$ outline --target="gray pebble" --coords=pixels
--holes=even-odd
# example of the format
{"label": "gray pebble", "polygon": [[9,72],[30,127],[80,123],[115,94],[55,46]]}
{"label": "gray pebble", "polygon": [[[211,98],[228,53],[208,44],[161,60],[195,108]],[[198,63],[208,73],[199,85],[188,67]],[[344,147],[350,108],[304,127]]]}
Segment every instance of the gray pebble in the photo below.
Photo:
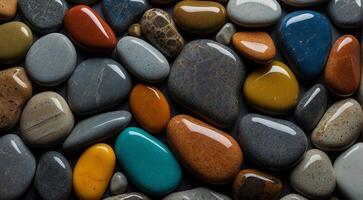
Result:
{"label": "gray pebble", "polygon": [[298,194],[292,194],[294,193],[290,194],[289,194],[279,199],[282,200],[308,200],[308,199]]}
{"label": "gray pebble", "polygon": [[71,2],[79,4],[92,4],[100,0],[70,0]]}
{"label": "gray pebble", "polygon": [[219,31],[216,36],[216,41],[220,43],[225,45],[229,45],[231,41],[232,37],[236,32],[236,29],[232,23],[226,23]]}
{"label": "gray pebble", "polygon": [[335,25],[341,28],[360,28],[363,23],[363,19],[362,2],[359,0],[331,0],[327,8],[329,16]]}
{"label": "gray pebble", "polygon": [[176,192],[169,195],[163,198],[163,200],[208,200],[230,200],[232,199],[227,196],[209,189],[202,187],[198,187],[200,188],[197,188],[180,192]]}
{"label": "gray pebble", "polygon": [[110,184],[110,190],[112,194],[117,195],[124,193],[126,191],[128,184],[127,178],[126,177],[123,173],[119,172],[116,172],[112,177]]}
{"label": "gray pebble", "polygon": [[152,200],[143,194],[135,192],[132,193],[127,193],[115,196],[109,197],[102,200]]}

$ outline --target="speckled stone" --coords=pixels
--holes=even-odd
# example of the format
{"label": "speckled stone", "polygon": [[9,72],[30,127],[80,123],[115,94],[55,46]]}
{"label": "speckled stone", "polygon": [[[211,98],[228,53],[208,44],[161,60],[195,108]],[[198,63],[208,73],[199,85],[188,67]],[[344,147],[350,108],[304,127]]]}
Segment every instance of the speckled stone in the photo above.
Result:
{"label": "speckled stone", "polygon": [[308,200],[308,199],[298,194],[290,193],[292,194],[289,194],[279,199],[282,200]]}
{"label": "speckled stone", "polygon": [[113,60],[108,58],[93,58],[84,61],[77,66],[76,69],[69,80],[67,85],[68,97],[68,102],[73,112],[84,115],[85,114],[92,114],[104,110],[122,102],[130,92],[131,88],[131,80],[127,72],[120,64]]}
{"label": "speckled stone", "polygon": [[328,5],[327,10],[329,15],[331,19],[335,25],[341,28],[360,28],[363,23],[363,19],[362,2],[359,0],[331,0]]}
{"label": "speckled stone", "polygon": [[304,132],[296,125],[289,121],[278,119],[256,114],[249,114],[243,117],[239,125],[238,138],[240,144],[244,151],[244,152],[249,159],[261,167],[272,170],[284,170],[292,167],[297,164],[307,149],[308,142]]}
{"label": "speckled stone", "polygon": [[119,172],[115,172],[111,179],[110,186],[110,190],[112,194],[117,195],[124,193],[126,191],[128,184],[127,178],[126,177],[123,173]]}
{"label": "speckled stone", "polygon": [[201,39],[189,42],[174,62],[168,80],[168,87],[170,95],[178,102],[192,111],[198,114],[207,121],[219,127],[227,127],[232,125],[238,116],[240,101],[239,97],[242,85],[245,75],[245,70],[244,65],[237,55],[232,50],[225,46],[210,40]]}
{"label": "speckled stone", "polygon": [[236,30],[235,26],[231,23],[226,23],[219,31],[216,36],[216,41],[224,45],[229,45],[231,43],[232,37],[236,32]]}
{"label": "speckled stone", "polygon": [[302,129],[306,131],[310,131],[315,128],[326,111],[328,98],[327,94],[327,90],[325,89],[324,85],[320,84],[317,84],[310,88],[303,96],[300,100],[296,107],[295,112],[295,118],[296,122]]}
{"label": "speckled stone", "polygon": [[132,193],[127,193],[115,196],[109,197],[102,200],[152,200],[146,196],[145,195],[141,193],[134,192]]}
{"label": "speckled stone", "polygon": [[198,200],[230,200],[232,199],[227,196],[222,194],[214,191],[207,188],[201,187],[193,189],[179,192],[177,192],[173,193],[163,198],[162,200],[184,200],[188,199],[193,200],[193,199]]}
{"label": "speckled stone", "polygon": [[285,3],[292,6],[297,7],[304,7],[315,6],[323,3],[329,1],[327,0],[281,0]]}

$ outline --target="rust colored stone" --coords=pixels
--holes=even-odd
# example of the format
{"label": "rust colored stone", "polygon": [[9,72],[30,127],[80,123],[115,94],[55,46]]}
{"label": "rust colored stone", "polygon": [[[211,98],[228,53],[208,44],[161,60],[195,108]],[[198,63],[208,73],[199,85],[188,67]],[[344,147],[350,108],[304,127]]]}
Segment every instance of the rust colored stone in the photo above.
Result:
{"label": "rust colored stone", "polygon": [[0,0],[0,20],[4,20],[7,21],[13,19],[15,17],[17,9],[17,0]]}

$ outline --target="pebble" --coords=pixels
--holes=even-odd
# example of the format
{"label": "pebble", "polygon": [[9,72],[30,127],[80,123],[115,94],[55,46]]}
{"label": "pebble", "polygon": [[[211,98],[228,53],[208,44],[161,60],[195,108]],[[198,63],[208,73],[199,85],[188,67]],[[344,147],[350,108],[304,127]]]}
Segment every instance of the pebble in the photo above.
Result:
{"label": "pebble", "polygon": [[323,116],[327,108],[328,98],[327,90],[325,89],[324,85],[320,84],[316,84],[307,91],[302,97],[296,107],[295,112],[295,120],[298,125],[304,130],[306,131],[310,131],[314,129],[319,122],[320,120]]}
{"label": "pebble", "polygon": [[120,64],[113,60],[108,58],[90,58],[92,59],[85,60],[76,67],[76,69],[68,81],[67,85],[68,97],[68,102],[73,112],[82,115],[96,113],[116,105],[124,100],[130,92],[132,86],[131,79],[125,69]]}
{"label": "pebble", "polygon": [[127,193],[115,196],[109,197],[102,200],[152,200],[150,199],[146,196],[145,195],[140,193],[133,192],[131,193]]}
{"label": "pebble", "polygon": [[268,174],[252,169],[246,169],[239,172],[234,181],[233,186],[233,195],[234,199],[239,200],[273,200],[277,199],[281,192],[282,192],[283,186],[280,180]]}
{"label": "pebble", "polygon": [[115,172],[111,179],[110,186],[110,190],[112,194],[116,195],[124,193],[126,191],[128,184],[127,178],[126,177],[123,173],[119,172]]}
{"label": "pebble", "polygon": [[290,177],[290,183],[295,190],[307,197],[314,199],[325,199],[329,197],[334,192],[336,185],[336,178],[333,166],[330,159],[326,153],[317,149],[312,149],[307,151],[302,160],[292,171]]}
{"label": "pebble", "polygon": [[102,0],[102,4],[103,12],[107,21],[109,24],[113,29],[114,30],[118,32],[122,32],[126,31],[131,24],[140,19],[144,12],[148,9],[149,5],[147,1],[145,0],[136,0],[138,1],[130,0]]}
{"label": "pebble", "polygon": [[0,20],[5,21],[7,21],[13,19],[15,17],[17,9],[17,0],[3,0],[1,1],[0,2]]}
{"label": "pebble", "polygon": [[170,71],[170,67],[168,61],[162,53],[154,47],[145,41],[141,39],[134,37],[130,36],[126,36],[119,40],[117,47],[117,54],[119,58],[131,74],[140,79],[144,81],[153,83],[162,81],[166,79]]}
{"label": "pebble", "polygon": [[128,29],[128,35],[135,37],[141,38],[140,37],[142,36],[141,29],[141,25],[138,23],[137,23],[130,25],[130,27]]}
{"label": "pebble", "polygon": [[332,47],[325,69],[324,78],[327,86],[331,92],[339,96],[344,96],[342,97],[350,96],[355,93],[358,89],[360,84],[361,78],[361,57],[360,44],[356,37],[352,35],[343,35],[336,41]]}
{"label": "pebble", "polygon": [[181,1],[177,3],[174,7],[173,13],[173,17],[176,24],[182,29],[187,32],[198,34],[206,34],[214,32],[221,28],[224,24],[226,20],[227,14],[224,6],[219,3],[211,1],[191,1],[185,0],[187,1]]}
{"label": "pebble", "polygon": [[264,32],[251,31],[253,32],[238,32],[233,35],[232,42],[234,47],[236,51],[245,57],[255,62],[262,64],[266,64],[271,62],[274,58],[276,54],[276,50],[274,42],[269,34]]}
{"label": "pebble", "polygon": [[216,36],[216,41],[224,45],[229,45],[231,42],[233,36],[236,32],[236,30],[235,26],[231,23],[226,23],[218,32]]}
{"label": "pebble", "polygon": [[171,57],[178,55],[183,48],[184,44],[184,39],[178,31],[171,17],[164,11],[160,9],[152,8],[154,9],[147,10],[144,14],[140,22],[143,35],[158,49],[164,54]]}
{"label": "pebble", "polygon": [[[305,10],[303,11],[295,11],[285,16],[280,24],[277,35],[280,47],[284,56],[299,78],[305,81],[308,81],[319,77],[323,70],[330,50],[332,39],[332,31],[330,23],[328,19],[322,15],[314,11]],[[315,50],[319,48],[319,52]]]}
{"label": "pebble", "polygon": [[285,3],[291,6],[298,7],[304,7],[315,6],[326,2],[329,0],[281,0]]}
{"label": "pebble", "polygon": [[142,127],[151,133],[161,133],[165,130],[171,116],[170,107],[168,101],[164,95],[160,90],[155,87],[142,84],[138,84],[132,89],[129,99],[129,103],[132,113],[134,117],[140,125]]}
{"label": "pebble", "polygon": [[341,28],[358,28],[362,26],[363,25],[363,21],[362,2],[358,0],[332,0],[334,1],[330,1],[327,7],[328,15],[329,13],[330,18],[335,25]]}
{"label": "pebble", "polygon": [[20,117],[23,107],[26,102],[32,95],[32,85],[26,74],[24,68],[20,67],[15,67],[0,71],[0,130],[8,130],[14,127],[17,123]]}
{"label": "pebble", "polygon": [[81,4],[92,4],[100,0],[68,0],[74,3]]}
{"label": "pebble", "polygon": [[207,188],[201,187],[199,187],[194,189],[178,192],[173,193],[163,198],[162,200],[190,200],[194,199],[197,200],[231,200],[231,198],[220,193],[214,191]]}
{"label": "pebble", "polygon": [[113,149],[108,145],[103,143],[99,143],[90,147],[82,153],[75,166],[73,176],[73,188],[75,193],[80,200],[98,199],[102,198],[103,194],[106,190],[113,173],[116,164],[116,160],[115,155]]}
{"label": "pebble", "polygon": [[67,37],[62,34],[58,33],[53,33],[42,37],[35,42],[30,49],[27,54],[25,61],[25,65],[28,73],[31,79],[35,82],[40,85],[49,86],[53,86],[58,85],[66,81],[70,77],[76,66],[77,62],[77,53],[75,48],[72,43]]}
{"label": "pebble", "polygon": [[275,0],[262,1],[260,0],[229,0],[227,8],[228,15],[231,21],[238,25],[248,27],[260,27],[269,26],[275,24],[280,18],[282,13],[280,4]]}
{"label": "pebble", "polygon": [[182,176],[181,168],[171,152],[165,145],[145,131],[139,128],[133,127],[129,127],[121,132],[121,133],[116,140],[115,145],[115,149],[118,161],[119,164],[125,174],[132,183],[141,190],[149,194],[156,195],[163,195],[172,191],[178,186],[181,180]]}
{"label": "pebble", "polygon": [[30,150],[26,146],[20,138],[17,135],[11,134],[0,137],[0,156],[1,160],[0,165],[0,186],[0,199],[9,200],[16,199],[20,197],[26,190],[31,183],[32,182],[36,167],[36,162],[34,157]]}
{"label": "pebble", "polygon": [[191,171],[196,176],[206,182],[213,184],[224,184],[232,180],[239,171],[243,160],[242,152],[236,140],[232,136],[205,123],[193,117],[185,115],[177,115],[170,120],[167,129],[167,140],[173,151],[185,168]]}
{"label": "pebble", "polygon": [[131,114],[127,111],[112,111],[114,112],[109,112],[96,115],[78,122],[72,131],[63,143],[62,148],[65,150],[75,150],[99,142],[103,141],[121,132],[125,128],[127,127],[130,122],[132,118]]}
{"label": "pebble", "polygon": [[363,171],[363,143],[357,143],[344,152],[335,160],[334,167],[337,179],[337,185],[340,191],[347,199],[354,200],[361,200],[363,193],[363,177],[361,172]]}
{"label": "pebble", "polygon": [[363,127],[363,114],[361,106],[356,100],[352,99],[347,99],[336,102],[332,105],[327,111],[322,118],[317,126],[314,130],[311,137],[312,143],[318,148],[327,151],[333,151],[342,150],[347,148],[353,144],[360,134]]}
{"label": "pebble", "polygon": [[54,32],[58,30],[61,26],[66,12],[68,8],[67,3],[63,0],[18,0],[18,5],[24,19],[34,31],[45,33]]}
{"label": "pebble", "polygon": [[21,60],[26,54],[29,48],[31,47],[33,40],[32,32],[27,25],[21,22],[15,21],[5,23],[0,26],[0,63],[9,64],[15,63]]}
{"label": "pebble", "polygon": [[289,194],[279,199],[282,200],[309,200],[304,197],[298,194],[290,193],[292,194]]}
{"label": "pebble", "polygon": [[64,27],[68,34],[74,41],[76,45],[86,50],[97,53],[107,53],[112,51],[116,46],[117,39],[114,32],[104,20],[91,8],[85,5],[78,5],[68,10],[65,16],[64,21]]}
{"label": "pebble", "polygon": [[74,125],[74,118],[72,113],[67,103],[62,96],[54,92],[45,92],[39,93],[31,98],[27,103],[24,108],[20,121],[20,125],[21,135],[23,139],[28,145],[41,147],[44,146],[46,147],[56,145],[62,141],[68,136],[72,129]]}
{"label": "pebble", "polygon": [[210,123],[219,127],[227,127],[232,125],[238,116],[240,101],[239,97],[241,88],[245,75],[245,69],[244,65],[236,53],[227,47],[211,40],[202,39],[189,42],[174,62],[168,80],[168,84],[169,94],[179,103],[197,114]]}
{"label": "pebble", "polygon": [[164,5],[169,4],[173,2],[175,2],[175,0],[151,0],[153,3],[160,4]]}
{"label": "pebble", "polygon": [[238,134],[238,140],[246,155],[251,161],[261,167],[272,170],[284,170],[292,167],[300,161],[300,159],[304,154],[308,146],[308,141],[304,132],[296,125],[289,121],[278,119],[256,114],[247,114],[242,119],[239,125]]}
{"label": "pebble", "polygon": [[41,157],[37,166],[34,183],[36,190],[44,200],[67,200],[71,194],[72,188],[72,169],[66,158],[61,154],[57,152],[53,151],[45,152]]}
{"label": "pebble", "polygon": [[293,72],[283,62],[275,61],[270,64],[264,66],[253,71],[247,78],[244,84],[243,89],[244,95],[247,101],[251,106],[260,111],[270,114],[285,114],[294,109],[298,102],[299,94],[299,85],[297,80]]}

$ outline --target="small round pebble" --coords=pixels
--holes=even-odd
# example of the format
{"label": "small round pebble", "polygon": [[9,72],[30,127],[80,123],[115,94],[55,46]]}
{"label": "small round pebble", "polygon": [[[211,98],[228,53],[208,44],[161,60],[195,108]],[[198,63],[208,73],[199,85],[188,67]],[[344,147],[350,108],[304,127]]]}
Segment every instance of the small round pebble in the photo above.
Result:
{"label": "small round pebble", "polygon": [[216,36],[216,41],[220,43],[225,45],[229,45],[231,43],[232,37],[236,32],[236,30],[235,26],[231,23],[226,23],[218,32]]}
{"label": "small round pebble", "polygon": [[207,188],[201,187],[193,189],[180,192],[176,192],[169,195],[163,198],[162,200],[188,200],[186,199],[195,200],[230,200],[232,199],[227,196],[222,194],[214,191]]}
{"label": "small round pebble", "polygon": [[308,200],[308,199],[298,194],[297,194],[291,193],[293,194],[289,194],[279,199],[282,200]]}
{"label": "small round pebble", "polygon": [[142,33],[141,30],[141,25],[138,23],[137,23],[130,25],[130,27],[128,29],[128,35],[136,37],[141,37]]}
{"label": "small round pebble", "polygon": [[144,195],[145,194],[134,192],[130,193],[127,193],[119,195],[106,198],[103,200],[151,200],[151,199]]}
{"label": "small round pebble", "polygon": [[118,195],[124,193],[126,191],[128,184],[127,178],[126,177],[123,173],[119,172],[115,172],[111,179],[110,188],[110,190],[113,195]]}

